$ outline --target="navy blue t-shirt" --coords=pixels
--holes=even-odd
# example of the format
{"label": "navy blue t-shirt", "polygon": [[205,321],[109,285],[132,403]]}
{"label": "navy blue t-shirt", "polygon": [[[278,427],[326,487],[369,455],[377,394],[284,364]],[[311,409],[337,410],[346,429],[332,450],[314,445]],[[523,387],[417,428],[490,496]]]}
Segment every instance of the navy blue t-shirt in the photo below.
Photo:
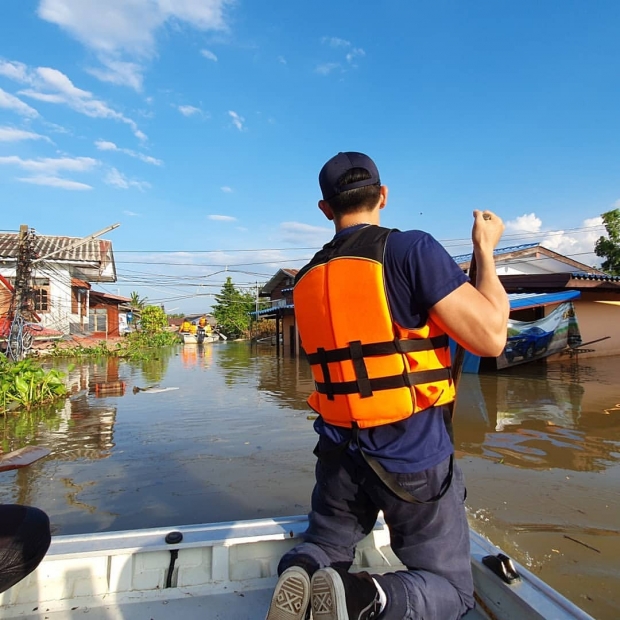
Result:
{"label": "navy blue t-shirt", "polygon": [[[430,234],[420,231],[393,231],[388,237],[385,253],[384,270],[390,310],[396,323],[405,328],[418,328],[426,322],[429,309],[469,279],[441,245]],[[395,423],[360,430],[360,443],[366,452],[377,458],[386,470],[397,473],[410,473],[424,470],[441,462],[452,453],[453,447],[445,426],[442,407],[433,407]],[[338,444],[349,440],[351,429],[328,424],[319,416],[313,425],[320,438],[321,449],[329,449],[332,442]],[[342,230],[334,238],[351,233],[366,225],[362,224]]]}

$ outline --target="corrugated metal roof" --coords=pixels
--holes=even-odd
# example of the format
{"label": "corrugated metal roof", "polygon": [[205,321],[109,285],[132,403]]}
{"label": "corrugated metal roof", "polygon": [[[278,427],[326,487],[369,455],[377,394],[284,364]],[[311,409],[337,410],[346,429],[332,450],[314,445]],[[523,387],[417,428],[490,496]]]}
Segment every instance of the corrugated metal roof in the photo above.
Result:
{"label": "corrugated metal roof", "polygon": [[298,273],[299,269],[280,268],[277,273],[273,275],[267,283],[261,288],[260,295],[264,297],[269,296],[281,281],[285,278],[294,278],[297,273]]}
{"label": "corrugated metal roof", "polygon": [[[514,293],[508,295],[511,310],[541,306],[559,303],[580,297],[581,291],[570,290],[572,291],[565,291],[549,293]],[[259,316],[269,314],[282,309],[294,309],[294,303],[282,306],[274,307],[264,309],[257,312],[251,312],[252,315]]]}
{"label": "corrugated metal roof", "polygon": [[289,305],[284,305],[280,306],[272,307],[249,313],[252,315],[259,317],[258,316],[274,313],[279,310],[286,309],[293,309],[295,305],[291,304],[287,304]]}
{"label": "corrugated metal roof", "polygon": [[604,274],[600,274],[584,273],[578,272],[580,273],[571,273],[570,275],[572,279],[592,280],[599,281],[620,282],[620,276],[615,276]]}
{"label": "corrugated metal roof", "polygon": [[[111,242],[106,240],[94,239],[86,241],[78,247],[72,249],[68,247],[80,238],[39,235],[35,235],[34,245],[37,257],[43,257],[52,254],[48,260],[53,261],[63,260],[77,262],[101,263],[109,259],[108,255],[111,251]],[[16,259],[18,255],[18,233],[0,233],[0,258]]]}
{"label": "corrugated metal roof", "polygon": [[109,300],[114,302],[125,303],[130,303],[132,299],[121,296],[103,292],[99,291],[91,290],[89,295],[92,297],[96,297]]}
{"label": "corrugated metal roof", "polygon": [[570,290],[572,291],[566,291],[547,293],[513,293],[508,295],[511,310],[521,309],[552,304],[559,303],[580,297],[581,291]]}
{"label": "corrugated metal roof", "polygon": [[[528,243],[519,245],[506,247],[502,248],[495,248],[493,255],[496,256],[500,256],[504,254],[508,254],[519,251],[536,248],[541,244],[537,243]],[[471,261],[471,253],[469,254],[465,254],[452,257],[454,261],[458,264]]]}

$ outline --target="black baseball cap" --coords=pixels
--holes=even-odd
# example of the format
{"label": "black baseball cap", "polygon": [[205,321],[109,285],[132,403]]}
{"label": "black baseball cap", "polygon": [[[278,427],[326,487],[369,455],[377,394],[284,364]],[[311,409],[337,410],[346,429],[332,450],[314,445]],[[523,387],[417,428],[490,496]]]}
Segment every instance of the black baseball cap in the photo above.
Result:
{"label": "black baseball cap", "polygon": [[[328,200],[341,193],[349,190],[371,185],[380,184],[380,179],[378,170],[375,164],[370,157],[362,153],[356,152],[340,152],[325,163],[319,174],[319,182],[324,200]],[[360,168],[365,170],[370,174],[370,178],[345,185],[339,185],[338,180],[347,172],[354,168]]]}

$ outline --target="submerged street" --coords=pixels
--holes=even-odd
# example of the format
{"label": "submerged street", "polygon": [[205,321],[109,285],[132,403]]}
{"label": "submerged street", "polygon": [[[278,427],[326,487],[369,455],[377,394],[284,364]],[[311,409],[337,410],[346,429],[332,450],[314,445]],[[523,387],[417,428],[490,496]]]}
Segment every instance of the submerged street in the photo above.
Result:
{"label": "submerged street", "polygon": [[[180,347],[158,351],[150,361],[132,363],[109,358],[77,364],[69,373],[73,396],[58,410],[6,416],[1,435],[6,450],[32,443],[49,447],[52,454],[32,466],[2,475],[0,501],[36,505],[50,514],[54,535],[306,514],[313,482],[315,436],[305,398],[312,387],[308,365],[302,360],[275,357],[275,348],[242,342]],[[467,479],[470,525],[596,618],[609,619],[620,616],[620,530],[620,396],[616,379],[620,374],[620,357],[518,366],[508,371],[482,375],[463,375],[455,422],[457,456]],[[67,370],[67,362],[55,360],[54,364]],[[155,386],[171,390],[143,390]]]}

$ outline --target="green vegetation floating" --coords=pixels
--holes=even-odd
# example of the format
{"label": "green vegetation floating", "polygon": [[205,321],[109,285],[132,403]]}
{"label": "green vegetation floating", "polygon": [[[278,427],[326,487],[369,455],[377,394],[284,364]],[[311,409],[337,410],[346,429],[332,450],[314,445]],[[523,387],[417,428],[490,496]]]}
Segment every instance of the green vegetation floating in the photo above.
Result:
{"label": "green vegetation floating", "polygon": [[136,360],[149,358],[149,349],[164,347],[178,344],[180,340],[177,334],[172,332],[160,332],[152,334],[144,332],[135,332],[127,335],[123,342],[118,343],[111,349],[103,339],[99,344],[89,347],[79,345],[69,348],[60,348],[54,345],[48,354],[57,357],[117,357],[125,359]]}
{"label": "green vegetation floating", "polygon": [[29,410],[34,406],[42,405],[66,396],[67,391],[64,381],[64,373],[54,369],[47,371],[30,358],[17,362],[10,361],[4,356],[0,354],[0,411],[5,414],[8,410],[21,409]]}

